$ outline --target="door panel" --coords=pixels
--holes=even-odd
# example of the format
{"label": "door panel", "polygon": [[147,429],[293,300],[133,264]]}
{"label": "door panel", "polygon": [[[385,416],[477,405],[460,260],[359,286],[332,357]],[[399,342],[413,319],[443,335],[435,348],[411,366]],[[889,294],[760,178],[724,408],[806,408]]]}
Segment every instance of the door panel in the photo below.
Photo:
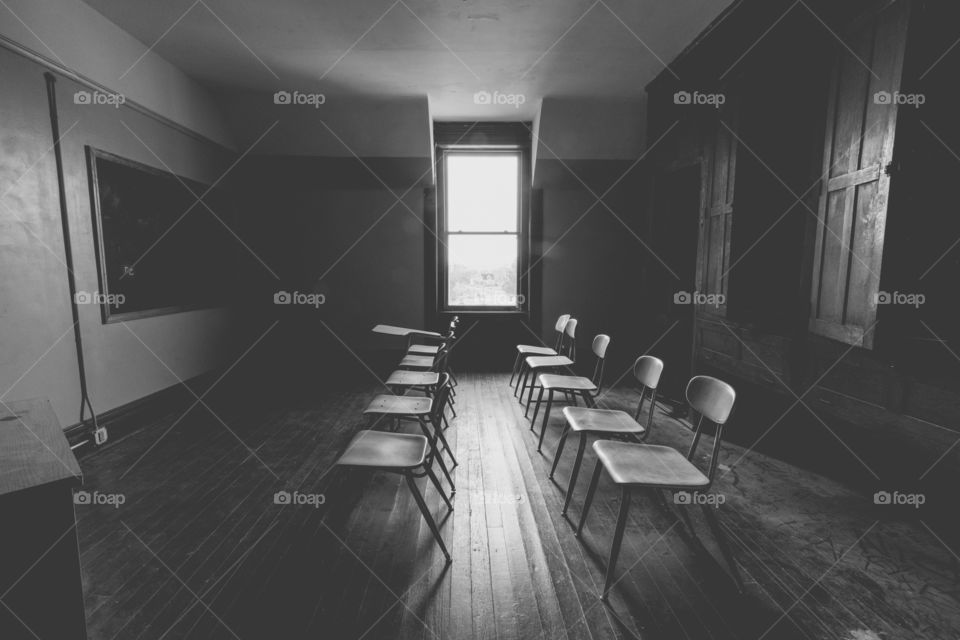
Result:
{"label": "door panel", "polygon": [[829,95],[822,185],[816,237],[810,327],[815,333],[872,349],[890,179],[885,169],[892,159],[897,113],[896,95],[900,88],[909,11],[909,0],[901,0],[858,20],[840,35],[847,46],[840,46],[832,74]]}
{"label": "door panel", "polygon": [[704,294],[722,294],[723,305],[706,307],[701,310],[719,315],[726,315],[726,298],[728,290],[728,272],[730,261],[731,233],[734,207],[733,203],[736,166],[737,141],[732,131],[736,129],[735,109],[728,101],[722,108],[716,127],[716,133],[707,150],[709,176],[708,181],[709,189],[702,227],[701,277],[699,291]]}

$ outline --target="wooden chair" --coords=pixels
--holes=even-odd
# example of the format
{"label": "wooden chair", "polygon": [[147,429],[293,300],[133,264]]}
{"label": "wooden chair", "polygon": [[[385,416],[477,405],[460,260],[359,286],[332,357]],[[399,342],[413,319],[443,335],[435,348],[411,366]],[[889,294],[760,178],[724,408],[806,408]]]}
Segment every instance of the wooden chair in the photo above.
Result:
{"label": "wooden chair", "polygon": [[[632,438],[638,441],[645,440],[653,426],[653,420],[657,388],[664,365],[662,360],[645,354],[637,359],[633,367],[634,378],[641,384],[641,393],[637,408],[633,416],[624,411],[572,406],[564,407],[562,412],[566,420],[566,425],[558,443],[553,463],[549,475],[552,480],[562,454],[566,440],[571,431],[580,435],[575,461],[570,476],[568,486],[561,515],[566,515],[580,470],[588,433],[602,437]],[[645,426],[638,422],[645,400],[649,393],[649,410]]]}
{"label": "wooden chair", "polygon": [[[407,347],[406,355],[418,355],[435,356],[443,344],[451,342],[455,334],[456,323],[452,320],[446,333],[440,338],[433,338],[436,344],[418,343],[413,343]],[[429,340],[432,339],[428,336],[423,339]]]}
{"label": "wooden chair", "polygon": [[562,392],[575,399],[578,393],[583,399],[589,408],[595,405],[594,398],[599,395],[604,373],[605,355],[610,342],[610,337],[604,334],[599,334],[593,339],[592,350],[596,360],[592,377],[588,378],[580,376],[545,373],[539,375],[537,379],[540,387],[535,410],[531,423],[531,431],[533,431],[545,391],[549,392],[537,450],[540,452],[556,391]]}
{"label": "wooden chair", "polygon": [[[415,482],[416,477],[428,477],[442,497],[449,509],[453,511],[453,504],[442,488],[432,468],[433,460],[443,462],[437,446],[440,431],[435,422],[431,431],[421,418],[420,421],[426,435],[383,432],[368,430],[361,431],[351,440],[344,453],[336,462],[337,466],[372,469],[400,474],[404,477],[424,518],[446,559],[447,563],[451,563],[451,558],[429,509]],[[438,393],[438,402],[442,402],[439,396],[444,392],[445,384]]]}
{"label": "wooden chair", "polygon": [[[454,316],[449,325],[447,333],[443,336],[439,338],[434,338],[430,336],[419,336],[422,340],[434,340],[437,344],[415,343],[409,344],[406,353],[407,356],[436,356],[445,345],[449,356],[456,342],[456,337],[455,333],[460,320],[458,316]],[[454,387],[458,384],[454,371],[450,365],[448,356],[446,371],[450,373],[452,383]],[[454,390],[451,395],[456,395]],[[411,336],[412,339],[417,336]]]}
{"label": "wooden chair", "polygon": [[578,320],[574,318],[568,318],[564,328],[564,334],[558,355],[550,356],[527,356],[523,361],[521,366],[522,376],[518,376],[519,398],[522,404],[524,393],[527,389],[527,380],[530,379],[529,392],[526,404],[528,409],[531,402],[538,372],[547,370],[570,366],[574,364],[576,356],[576,332]]}
{"label": "wooden chair", "polygon": [[[434,397],[442,375],[448,372],[446,368],[446,354],[441,354],[433,370],[427,371],[394,370],[384,383],[395,395],[406,395],[410,392],[421,392],[427,397]],[[450,393],[446,405],[450,410],[452,417],[456,418],[457,414],[454,405],[455,392],[451,384]],[[442,416],[444,423],[444,429],[449,428],[449,423],[444,412]]]}
{"label": "wooden chair", "polygon": [[[426,436],[431,434],[428,423],[433,427],[433,432],[440,442],[450,458],[453,467],[457,467],[457,461],[443,433],[444,408],[449,398],[450,384],[449,374],[441,376],[434,398],[383,394],[375,396],[364,411],[364,415],[387,417],[398,425],[404,420],[417,421]],[[455,491],[454,482],[438,448],[436,459],[450,485],[453,493]]]}
{"label": "wooden chair", "polygon": [[[441,377],[445,374],[449,374],[451,382],[450,393],[447,404],[454,418],[457,414],[454,407],[456,393],[453,387],[453,375],[449,368],[449,360],[450,352],[445,343],[440,346],[440,350],[436,356],[405,356],[398,365],[399,369],[391,374],[391,378],[384,384],[388,386],[395,386],[408,389],[417,389],[425,391],[431,396],[432,386],[421,382],[431,377],[426,375],[420,377],[411,375],[407,376],[401,374],[427,373],[437,373]],[[420,384],[405,384],[404,381],[415,381],[420,380]],[[390,379],[394,380],[395,385],[391,385]]]}
{"label": "wooden chair", "polygon": [[[696,376],[690,380],[686,390],[686,397],[691,409],[700,417],[696,420],[693,440],[686,456],[671,447],[601,440],[592,444],[598,459],[588,490],[577,530],[579,538],[594,497],[601,472],[604,468],[613,482],[621,488],[621,502],[607,569],[602,599],[606,600],[613,581],[614,569],[621,545],[628,514],[632,490],[640,488],[671,491],[702,492],[710,488],[717,465],[723,429],[735,402],[735,391],[730,385],[715,378],[704,376]],[[700,503],[708,523],[732,572],[738,588],[742,593],[742,582],[729,546],[710,505]],[[707,472],[703,473],[693,462],[706,420],[716,424],[716,433]]]}
{"label": "wooden chair", "polygon": [[513,367],[511,378],[509,383],[512,387],[514,384],[514,379],[519,373],[523,359],[530,355],[547,356],[553,356],[558,355],[563,342],[564,330],[567,322],[570,318],[570,314],[564,314],[559,317],[555,325],[555,334],[554,348],[531,345],[516,345],[517,355]]}

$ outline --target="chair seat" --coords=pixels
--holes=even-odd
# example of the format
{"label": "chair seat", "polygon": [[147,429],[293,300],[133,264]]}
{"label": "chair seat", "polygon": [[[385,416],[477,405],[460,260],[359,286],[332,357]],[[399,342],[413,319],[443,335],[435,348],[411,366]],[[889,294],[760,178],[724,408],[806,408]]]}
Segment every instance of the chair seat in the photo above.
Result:
{"label": "chair seat", "polygon": [[573,361],[569,357],[558,355],[553,356],[530,356],[526,358],[526,363],[528,367],[534,369],[548,367],[560,367],[572,365]]}
{"label": "chair seat", "polygon": [[543,347],[531,345],[517,345],[517,351],[523,355],[532,355],[549,356],[558,355],[554,349],[547,347]]}
{"label": "chair seat", "polygon": [[406,469],[418,467],[424,463],[428,447],[428,440],[424,435],[406,434],[362,430],[353,438],[342,456],[337,461],[335,465]]}
{"label": "chair seat", "polygon": [[430,355],[432,356],[437,354],[439,350],[439,346],[433,345],[415,344],[410,347],[407,352],[407,355]]}
{"label": "chair seat", "polygon": [[679,452],[671,447],[655,445],[638,444],[607,440],[601,440],[592,444],[595,452],[615,483],[668,488],[701,488],[709,486],[710,482],[708,478]]}
{"label": "chair seat", "polygon": [[381,394],[376,396],[364,410],[364,414],[411,415],[428,415],[432,407],[432,399],[423,397]]}
{"label": "chair seat", "polygon": [[384,383],[388,386],[398,386],[402,387],[419,386],[435,386],[439,381],[439,373],[435,372],[421,372],[415,371],[395,370]]}
{"label": "chair seat", "polygon": [[599,409],[569,406],[563,408],[563,414],[571,430],[578,432],[616,433],[625,434],[629,433],[636,434],[641,434],[646,431],[645,427],[635,421],[633,417],[624,411]]}
{"label": "chair seat", "polygon": [[539,385],[548,390],[555,390],[559,389],[581,391],[593,391],[597,390],[596,385],[588,378],[577,376],[554,374],[539,374],[538,379]]}
{"label": "chair seat", "polygon": [[433,356],[421,355],[407,355],[400,362],[399,366],[404,367],[411,367],[429,369],[434,366],[435,359]]}

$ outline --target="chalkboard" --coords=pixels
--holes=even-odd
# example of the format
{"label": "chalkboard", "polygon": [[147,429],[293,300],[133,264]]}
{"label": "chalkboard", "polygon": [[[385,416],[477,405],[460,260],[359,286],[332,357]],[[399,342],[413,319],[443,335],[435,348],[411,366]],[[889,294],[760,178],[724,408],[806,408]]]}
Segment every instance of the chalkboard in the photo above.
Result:
{"label": "chalkboard", "polygon": [[96,240],[100,291],[77,291],[78,302],[100,304],[104,323],[221,305],[226,302],[237,241],[228,227],[233,219],[230,200],[225,191],[87,146],[87,154]]}

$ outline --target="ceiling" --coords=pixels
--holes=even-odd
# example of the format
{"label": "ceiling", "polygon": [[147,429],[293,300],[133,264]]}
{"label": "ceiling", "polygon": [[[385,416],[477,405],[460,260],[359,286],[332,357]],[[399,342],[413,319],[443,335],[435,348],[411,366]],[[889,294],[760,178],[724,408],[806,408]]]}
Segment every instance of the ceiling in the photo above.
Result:
{"label": "ceiling", "polygon": [[532,118],[540,97],[637,98],[652,78],[722,11],[732,0],[399,0],[93,0],[83,1],[198,81],[217,90],[299,91],[329,95],[429,96],[434,117],[442,119]]}

